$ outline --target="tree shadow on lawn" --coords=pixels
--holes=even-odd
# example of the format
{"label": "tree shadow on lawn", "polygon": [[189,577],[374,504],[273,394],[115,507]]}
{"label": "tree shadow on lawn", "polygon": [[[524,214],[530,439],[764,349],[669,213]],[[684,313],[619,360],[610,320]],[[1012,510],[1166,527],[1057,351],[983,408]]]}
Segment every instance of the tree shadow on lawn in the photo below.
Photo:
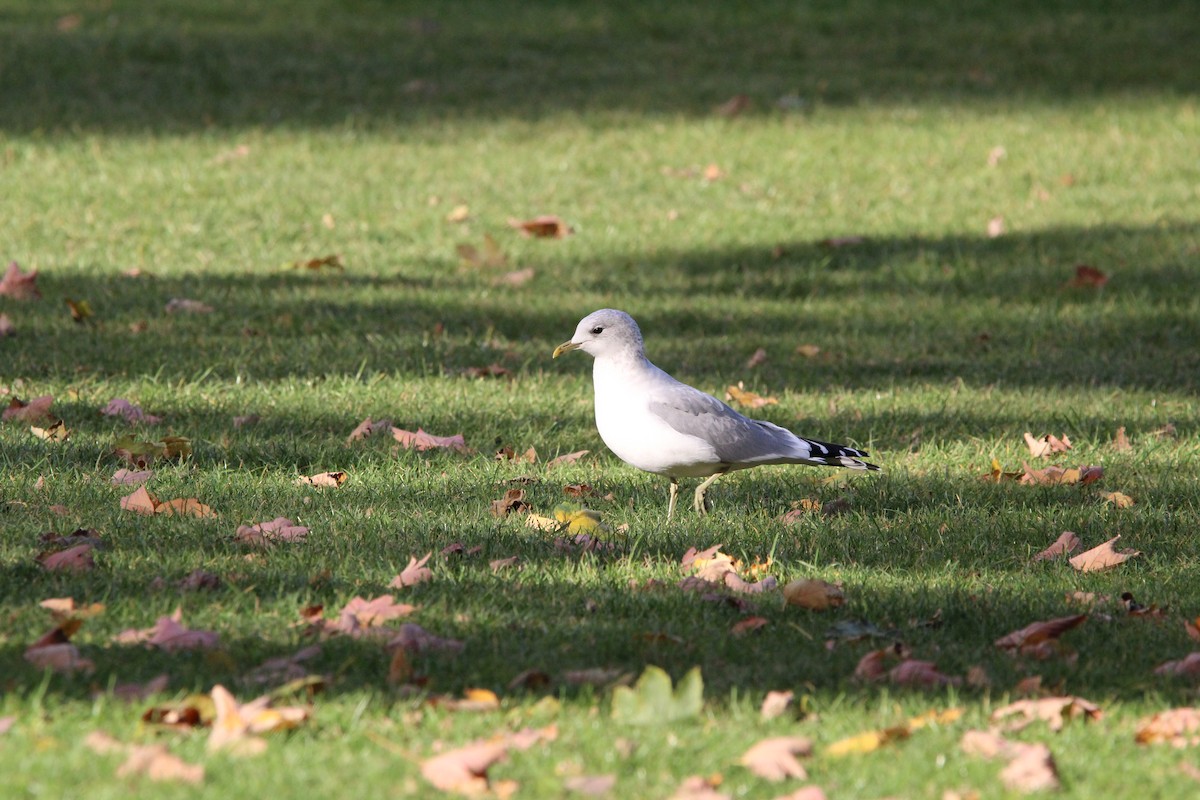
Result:
{"label": "tree shadow on lawn", "polygon": [[[463,270],[447,257],[433,256],[425,267],[438,278],[410,276],[393,267],[325,276],[278,273],[199,273],[135,281],[113,274],[41,275],[45,302],[7,305],[19,335],[0,341],[10,375],[26,378],[77,376],[102,379],[155,375],[162,380],[198,380],[204,375],[262,381],[385,372],[428,377],[498,360],[517,372],[579,372],[583,362],[550,362],[549,350],[572,334],[578,318],[602,304],[624,307],[639,318],[651,359],[682,379],[714,387],[748,377],[764,387],[897,387],[942,379],[985,385],[1198,391],[1200,381],[1200,322],[1193,297],[1181,290],[1196,283],[1186,252],[1197,246],[1200,225],[1178,223],[1147,227],[1062,228],[990,239],[976,236],[877,238],[832,249],[818,242],[612,256],[598,266],[559,249],[532,263],[539,273],[531,285],[516,290],[493,289],[490,274]],[[96,311],[96,324],[76,326],[57,303],[61,295],[89,299]],[[164,315],[168,298],[192,296],[217,307],[212,315]],[[1080,262],[1099,267],[1110,277],[1105,287],[1069,285]],[[768,348],[769,360],[751,373],[744,363],[756,344]],[[820,355],[808,359],[793,351],[802,343],[822,344]],[[129,334],[129,324],[145,323],[145,334]]]}
{"label": "tree shadow on lawn", "polygon": [[596,111],[648,115],[710,114],[713,107],[740,93],[753,99],[752,113],[858,103],[980,103],[1006,106],[1029,99],[1054,102],[1124,93],[1195,93],[1200,86],[1190,53],[1200,31],[1186,4],[1155,3],[1080,12],[1072,4],[1020,3],[1021,7],[954,3],[805,5],[790,3],[729,4],[715,0],[685,4],[535,2],[432,5],[357,4],[343,11],[326,3],[249,4],[211,1],[191,5],[143,3],[64,16],[55,4],[27,4],[0,17],[5,49],[0,66],[0,127],[13,134],[53,130],[127,132],[208,130],[225,127],[391,125],[451,119],[535,119],[561,113]]}

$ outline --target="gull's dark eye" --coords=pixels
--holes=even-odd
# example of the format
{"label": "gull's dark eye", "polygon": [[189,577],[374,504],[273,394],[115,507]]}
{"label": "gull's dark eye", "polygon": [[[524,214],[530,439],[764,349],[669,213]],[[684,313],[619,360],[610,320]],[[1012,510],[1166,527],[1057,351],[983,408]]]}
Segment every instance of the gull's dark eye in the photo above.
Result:
{"label": "gull's dark eye", "polygon": [[603,327],[598,326],[591,329],[590,333],[593,335],[599,335],[604,331]]}

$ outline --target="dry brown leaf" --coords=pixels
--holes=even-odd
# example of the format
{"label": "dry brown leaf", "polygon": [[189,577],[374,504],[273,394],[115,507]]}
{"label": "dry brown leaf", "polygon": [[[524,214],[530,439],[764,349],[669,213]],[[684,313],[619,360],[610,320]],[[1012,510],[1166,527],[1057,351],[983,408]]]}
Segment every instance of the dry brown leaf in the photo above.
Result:
{"label": "dry brown leaf", "polygon": [[509,219],[508,224],[526,237],[547,238],[564,238],[573,233],[572,228],[556,215],[543,215],[525,220]]}
{"label": "dry brown leaf", "polygon": [[404,588],[413,586],[433,579],[432,571],[426,565],[432,554],[432,550],[422,558],[411,557],[407,566],[388,584],[388,588]]}
{"label": "dry brown leaf", "polygon": [[1181,659],[1167,661],[1155,668],[1153,672],[1157,675],[1178,676],[1195,676],[1200,675],[1200,652],[1193,652]]}
{"label": "dry brown leaf", "polygon": [[726,174],[717,163],[711,163],[706,166],[702,172],[702,178],[707,182],[713,182],[722,179]]}
{"label": "dry brown leaf", "polygon": [[1122,537],[1119,535],[1100,545],[1070,559],[1071,566],[1082,572],[1097,571],[1114,567],[1140,554],[1139,551],[1129,549],[1117,551],[1113,545]]}
{"label": "dry brown leaf", "polygon": [[138,487],[132,494],[120,499],[120,508],[124,510],[145,515],[153,515],[158,505],[157,499],[143,486]]}
{"label": "dry brown leaf", "polygon": [[813,742],[806,737],[785,736],[765,739],[752,746],[741,756],[739,763],[761,778],[775,782],[791,778],[803,780],[807,778],[807,773],[796,757],[811,756],[813,749]]}
{"label": "dry brown leaf", "polygon": [[962,738],[960,745],[964,752],[990,759],[1000,758],[1008,762],[1000,774],[1001,780],[1008,789],[1023,793],[1056,788],[1059,784],[1056,766],[1051,753],[1045,745],[1011,741],[992,731],[971,730],[966,732]]}
{"label": "dry brown leaf", "polygon": [[512,556],[491,560],[489,564],[490,570],[494,573],[519,565],[521,560],[519,556]]}
{"label": "dry brown leaf", "polygon": [[1112,444],[1113,449],[1119,452],[1126,452],[1132,450],[1132,446],[1127,436],[1125,426],[1120,426],[1115,435]]}
{"label": "dry brown leaf", "polygon": [[821,611],[842,606],[845,602],[845,595],[841,586],[817,579],[801,579],[787,583],[783,589],[783,595],[787,604],[800,607],[805,609]]}
{"label": "dry brown leaf", "polygon": [[438,436],[430,434],[420,428],[415,432],[393,427],[392,432],[393,438],[403,447],[420,451],[435,449],[451,449],[461,453],[470,452],[461,433],[450,436]]}
{"label": "dry brown leaf", "polygon": [[499,499],[492,501],[490,509],[492,515],[498,517],[505,517],[515,513],[525,513],[531,510],[530,506],[525,500],[525,490],[517,488],[510,489]]}
{"label": "dry brown leaf", "polygon": [[1059,556],[1070,555],[1082,546],[1081,541],[1075,533],[1070,531],[1064,531],[1049,547],[1032,557],[1032,561],[1048,560]]}
{"label": "dry brown leaf", "polygon": [[139,486],[147,482],[155,473],[151,470],[131,470],[123,468],[116,471],[110,479],[110,484],[115,486],[126,485],[130,485]]}
{"label": "dry brown leaf", "polygon": [[750,616],[742,619],[731,626],[730,633],[736,636],[740,636],[760,629],[766,626],[769,622],[766,618],[759,616]]}
{"label": "dry brown leaf", "polygon": [[34,270],[27,273],[23,272],[16,261],[11,261],[4,274],[0,279],[0,296],[6,296],[18,300],[39,299],[42,295],[36,284],[38,271]]}
{"label": "dry brown leaf", "polygon": [[487,770],[506,755],[508,747],[505,743],[494,741],[477,741],[463,747],[457,748],[421,762],[421,773],[436,789],[467,795],[480,795],[488,790]]}
{"label": "dry brown leaf", "polygon": [[760,709],[760,714],[764,720],[774,719],[784,714],[791,705],[795,694],[789,690],[772,690],[767,692]]}
{"label": "dry brown leaf", "polygon": [[733,800],[731,795],[716,790],[723,780],[718,773],[708,777],[698,776],[690,776],[684,780],[674,794],[670,796],[669,800]]}
{"label": "dry brown leaf", "polygon": [[1138,744],[1168,743],[1176,747],[1197,746],[1200,742],[1200,707],[1182,707],[1159,712],[1140,720],[1137,725],[1135,740]]}
{"label": "dry brown leaf", "polygon": [[567,791],[590,796],[603,796],[611,792],[616,783],[616,776],[612,774],[586,775],[567,777],[564,781],[563,786]]}
{"label": "dry brown leaf", "polygon": [[303,707],[272,707],[270,696],[263,696],[244,704],[239,703],[233,695],[224,687],[218,684],[213,687],[211,694],[215,715],[207,745],[209,752],[229,750],[242,755],[250,755],[262,752],[266,746],[266,741],[259,738],[259,734],[292,729],[306,721],[310,715],[310,710]]}
{"label": "dry brown leaf", "polygon": [[750,408],[759,408],[768,405],[778,404],[778,400],[773,397],[765,397],[744,389],[743,390],[741,382],[737,386],[729,385],[726,390],[726,398],[742,406]]}
{"label": "dry brown leaf", "polygon": [[304,269],[316,271],[326,268],[333,269],[339,271],[344,271],[344,266],[340,254],[332,254],[322,257],[316,257],[304,260],[295,261],[291,265],[293,269]]}
{"label": "dry brown leaf", "polygon": [[203,782],[205,774],[203,766],[188,763],[171,754],[164,744],[142,745],[126,744],[101,731],[93,731],[84,738],[85,745],[98,754],[124,753],[127,759],[117,770],[116,777],[123,778],[133,775],[144,775],[152,781],[178,781],[195,784]]}
{"label": "dry brown leaf", "polygon": [[1200,641],[1200,616],[1191,621],[1185,620],[1184,623],[1185,631],[1192,640]]}
{"label": "dry brown leaf", "polygon": [[495,362],[485,366],[472,366],[463,368],[460,373],[463,377],[474,378],[505,377],[511,377],[511,370]]}
{"label": "dry brown leaf", "polygon": [[219,646],[219,636],[216,632],[188,629],[182,623],[182,610],[177,608],[171,616],[160,617],[152,627],[145,629],[126,629],[114,637],[114,641],[121,644],[136,644],[140,643],[169,652],[191,649],[211,649]]}
{"label": "dry brown leaf", "polygon": [[1102,491],[1098,495],[1106,502],[1110,502],[1115,508],[1122,509],[1132,507],[1135,503],[1133,498],[1119,491],[1107,492]]}
{"label": "dry brown leaf", "polygon": [[938,671],[935,662],[908,658],[903,660],[887,673],[888,682],[900,686],[912,686],[928,688],[951,685],[956,686],[962,683],[962,677],[946,675]]}
{"label": "dry brown leaf", "polygon": [[386,622],[410,615],[417,608],[409,604],[397,603],[392,595],[382,595],[369,600],[355,595],[339,612],[338,628],[344,633],[353,635],[359,633],[364,629],[381,626]]}
{"label": "dry brown leaf", "polygon": [[346,472],[342,471],[333,471],[298,477],[295,483],[297,485],[307,485],[322,488],[337,488],[344,484],[348,476]]}
{"label": "dry brown leaf", "polygon": [[93,545],[84,543],[60,551],[39,556],[39,561],[44,568],[50,571],[85,572],[94,569]]}
{"label": "dry brown leaf", "polygon": [[280,516],[270,521],[238,526],[233,541],[256,546],[263,546],[278,542],[300,542],[305,541],[310,530],[308,527],[297,525],[288,518]]}
{"label": "dry brown leaf", "polygon": [[589,450],[580,450],[558,456],[546,463],[546,469],[548,470],[562,465],[574,463],[590,452]]}
{"label": "dry brown leaf", "polygon": [[143,683],[126,683],[116,684],[112,689],[112,695],[119,700],[130,703],[142,701],[153,695],[165,692],[169,687],[170,678],[165,672]]}
{"label": "dry brown leaf", "polygon": [[812,344],[800,344],[795,349],[795,353],[805,358],[811,359],[817,357],[822,351],[819,346]]}
{"label": "dry brown leaf", "polygon": [[990,471],[979,476],[981,479],[998,483],[1005,480],[1018,480],[1022,479],[1025,473],[1021,472],[1005,472],[997,459],[993,458],[991,462],[991,467]]}
{"label": "dry brown leaf", "polygon": [[446,216],[445,221],[452,223],[461,223],[467,221],[470,217],[470,210],[468,205],[464,204],[456,205]]}
{"label": "dry brown leaf", "polygon": [[374,421],[368,417],[361,422],[351,433],[347,439],[347,444],[373,436],[381,434],[391,434],[393,426],[390,420],[384,420]]}
{"label": "dry brown leaf", "polygon": [[767,352],[765,348],[759,346],[746,362],[746,369],[754,369],[767,361]]}
{"label": "dry brown leaf", "polygon": [[996,238],[1005,234],[1005,220],[1003,216],[996,216],[988,220],[986,228],[986,234],[988,238]]}
{"label": "dry brown leaf", "polygon": [[53,400],[53,395],[44,395],[25,402],[14,396],[10,400],[8,406],[0,415],[4,421],[12,420],[30,423],[36,422],[46,419],[54,419],[50,411]]}
{"label": "dry brown leaf", "polygon": [[1104,286],[1109,280],[1108,276],[1100,270],[1089,265],[1084,264],[1080,264],[1075,267],[1075,274],[1073,278],[1068,281],[1067,285],[1071,287],[1090,287],[1099,288]]}
{"label": "dry brown leaf", "polygon": [[191,516],[199,518],[214,518],[218,515],[207,505],[202,503],[196,498],[176,498],[157,504],[154,514],[161,514],[167,516],[177,515],[184,516]]}
{"label": "dry brown leaf", "polygon": [[87,606],[78,606],[73,598],[69,597],[49,598],[40,602],[39,606],[50,611],[54,618],[61,621],[73,618],[82,620],[101,614],[107,609],[103,603],[93,603]]}
{"label": "dry brown leaf", "polygon": [[1013,654],[1039,656],[1040,652],[1034,649],[1048,642],[1056,641],[1062,634],[1078,626],[1087,620],[1088,614],[1081,614],[1044,621],[1035,622],[996,640],[994,645]]}
{"label": "dry brown leaf", "polygon": [[1061,730],[1066,722],[1082,716],[1086,721],[1098,721],[1104,713],[1100,707],[1082,698],[1071,696],[1058,696],[1019,700],[995,710],[991,716],[991,720],[998,723],[1013,715],[1019,715],[1019,719],[1007,723],[1003,729],[1007,731],[1018,731],[1039,720],[1046,721],[1050,729],[1056,732]]}
{"label": "dry brown leaf", "polygon": [[415,623],[406,623],[401,625],[397,634],[387,642],[387,648],[401,648],[411,653],[430,652],[438,652],[450,654],[456,654],[461,652],[465,645],[461,641],[434,635]]}
{"label": "dry brown leaf", "polygon": [[1069,451],[1072,447],[1069,437],[1065,435],[1060,439],[1051,434],[1047,434],[1039,438],[1034,438],[1030,432],[1024,432],[1024,439],[1033,458],[1048,457],[1055,453]]}
{"label": "dry brown leaf", "polygon": [[142,423],[150,425],[158,424],[162,421],[161,417],[145,413],[140,407],[123,398],[114,398],[100,413],[106,416],[118,416],[133,424]]}

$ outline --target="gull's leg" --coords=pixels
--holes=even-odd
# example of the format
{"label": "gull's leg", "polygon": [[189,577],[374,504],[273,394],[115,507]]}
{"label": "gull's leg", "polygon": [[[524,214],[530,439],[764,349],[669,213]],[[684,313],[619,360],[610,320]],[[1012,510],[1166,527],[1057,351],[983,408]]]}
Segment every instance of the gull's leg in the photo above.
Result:
{"label": "gull's leg", "polygon": [[697,488],[695,492],[693,505],[695,510],[702,515],[708,514],[708,504],[705,496],[708,487],[720,477],[728,470],[721,470],[704,480]]}
{"label": "gull's leg", "polygon": [[676,506],[678,490],[678,480],[673,477],[670,480],[669,502],[667,518],[668,522],[672,516]]}

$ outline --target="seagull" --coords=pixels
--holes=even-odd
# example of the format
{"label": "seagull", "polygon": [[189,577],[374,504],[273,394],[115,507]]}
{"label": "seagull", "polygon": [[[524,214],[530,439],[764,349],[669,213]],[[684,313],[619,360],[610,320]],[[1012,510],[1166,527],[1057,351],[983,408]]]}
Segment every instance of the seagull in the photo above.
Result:
{"label": "seagull", "polygon": [[880,467],[862,460],[868,453],[850,447],[804,438],[769,422],[747,418],[713,396],[678,381],[647,359],[640,327],[628,313],[613,309],[600,309],[581,319],[571,339],[555,347],[552,358],[580,349],[594,357],[593,376],[596,426],[607,447],[622,460],[641,470],[670,478],[667,520],[675,511],[680,478],[704,478],[695,491],[693,507],[701,515],[708,513],[707,490],[720,476],[732,471],[770,464],[800,464],[843,467],[863,471],[880,471]]}

